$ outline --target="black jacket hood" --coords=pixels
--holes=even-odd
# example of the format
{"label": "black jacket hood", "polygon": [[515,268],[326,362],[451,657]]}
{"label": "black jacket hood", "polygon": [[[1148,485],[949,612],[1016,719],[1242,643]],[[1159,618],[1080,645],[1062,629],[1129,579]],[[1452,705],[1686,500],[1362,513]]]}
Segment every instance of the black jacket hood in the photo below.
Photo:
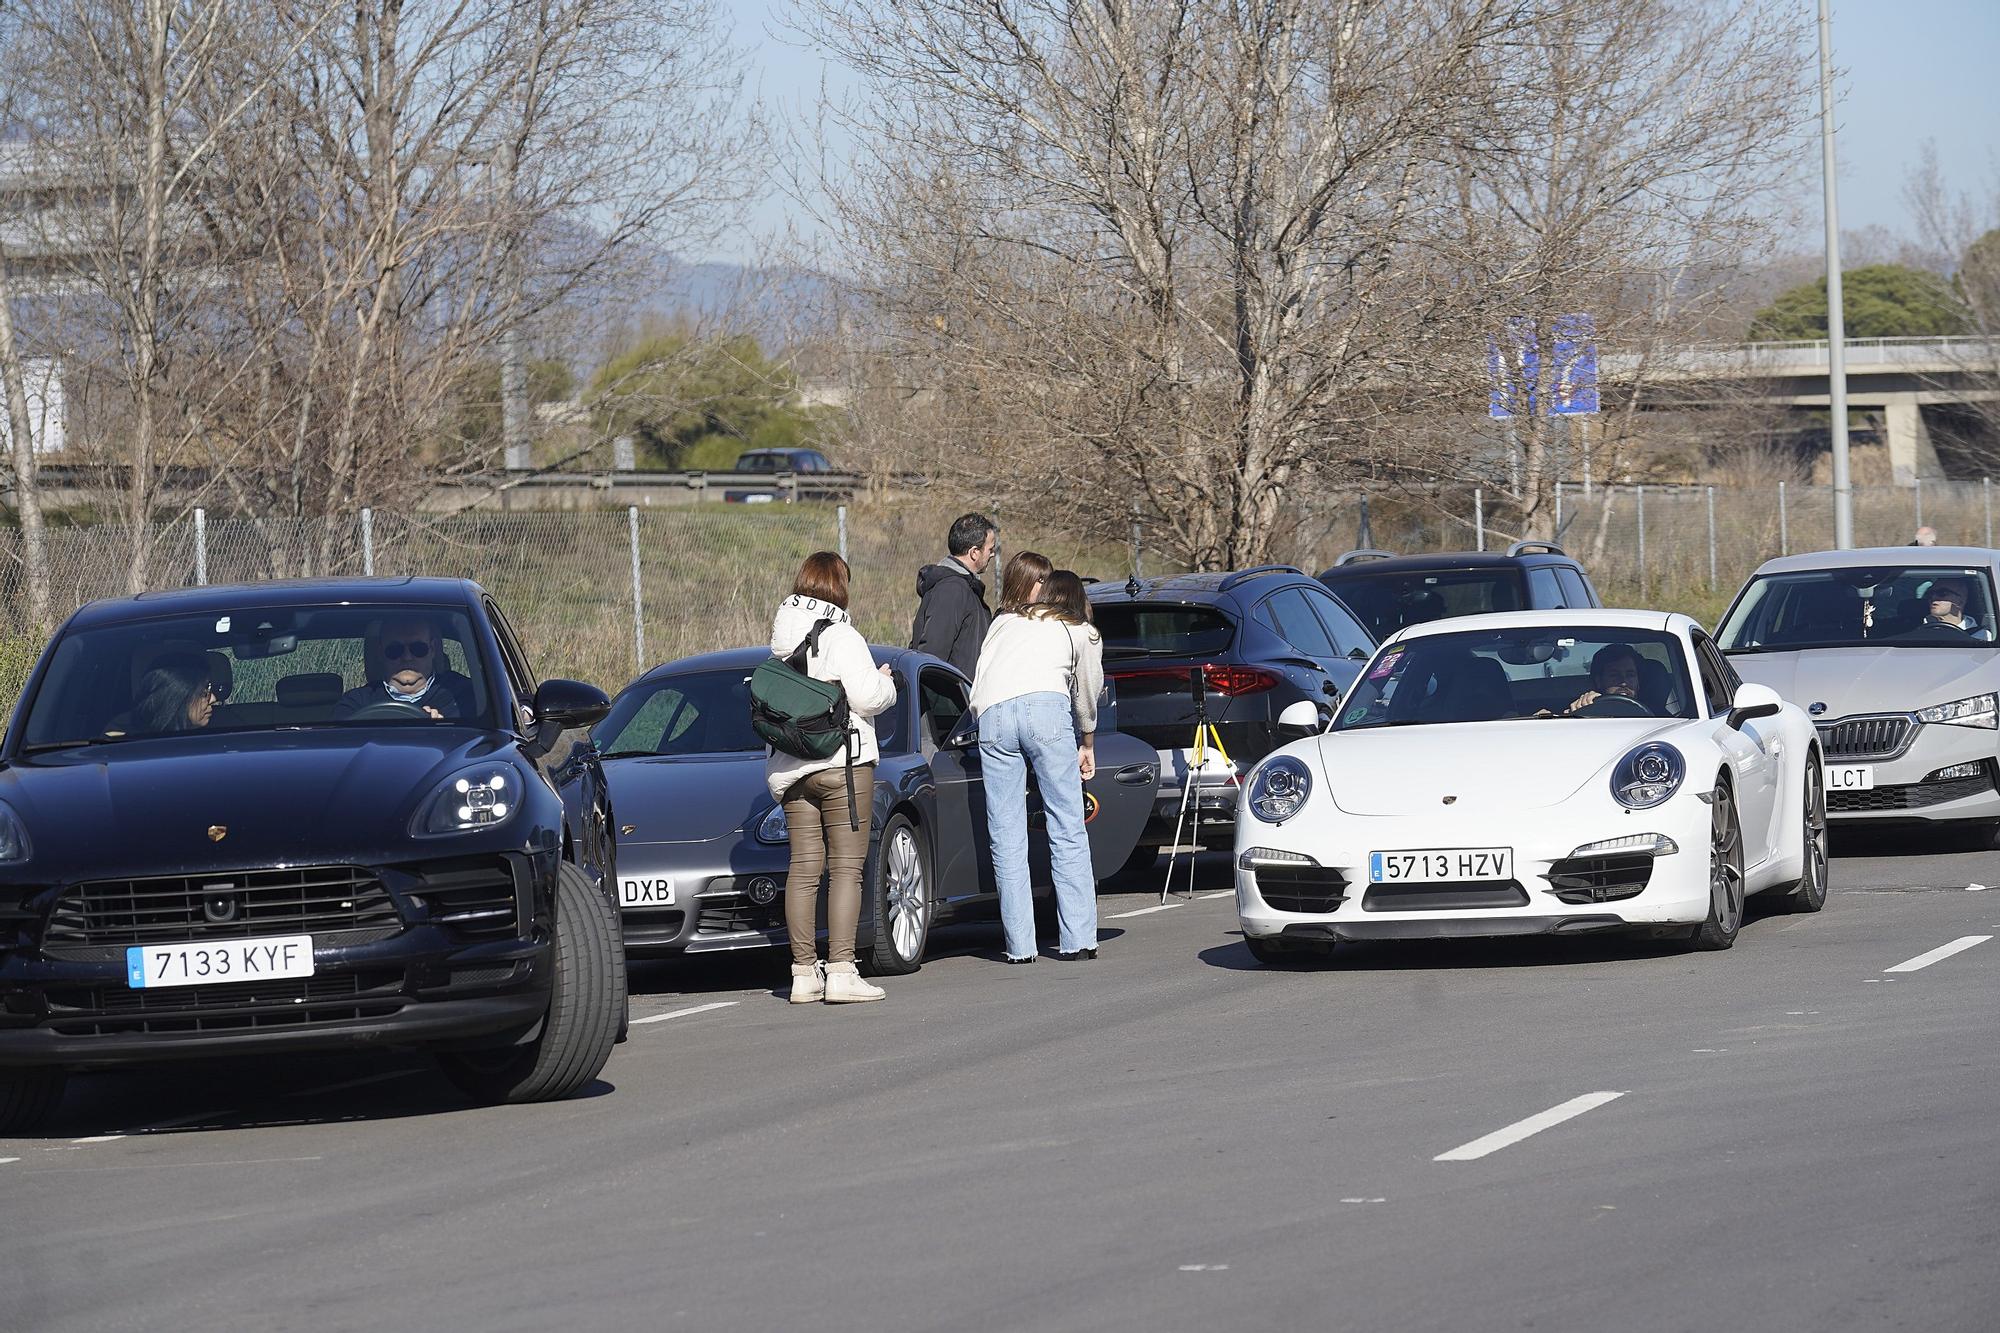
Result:
{"label": "black jacket hood", "polygon": [[917,591],[920,598],[928,595],[933,589],[955,577],[967,583],[975,596],[983,603],[985,598],[985,584],[981,578],[973,574],[955,559],[948,560],[925,566],[917,574]]}

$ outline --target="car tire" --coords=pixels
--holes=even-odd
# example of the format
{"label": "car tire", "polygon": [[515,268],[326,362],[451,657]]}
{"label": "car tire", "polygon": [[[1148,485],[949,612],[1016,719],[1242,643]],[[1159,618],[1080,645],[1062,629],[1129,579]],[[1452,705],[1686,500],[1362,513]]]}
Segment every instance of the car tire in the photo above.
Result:
{"label": "car tire", "polygon": [[623,951],[616,917],[599,888],[576,866],[566,861],[559,866],[552,959],[554,975],[549,1008],[533,1040],[511,1047],[445,1054],[439,1058],[444,1072],[466,1095],[485,1103],[510,1104],[559,1100],[572,1095],[594,1080],[610,1057],[623,1013]]}
{"label": "car tire", "polygon": [[874,975],[905,975],[921,968],[936,907],[930,881],[931,854],[922,830],[905,814],[897,813],[884,824],[868,876],[871,934],[861,953],[867,971]]}
{"label": "car tire", "polygon": [[41,1126],[60,1101],[66,1085],[66,1071],[58,1067],[30,1067],[0,1070],[0,1135],[15,1135],[35,1130]]}
{"label": "car tire", "polygon": [[1245,944],[1256,961],[1265,966],[1285,966],[1313,960],[1322,960],[1332,956],[1335,946],[1331,943],[1309,943],[1281,942],[1277,939],[1246,936]]}
{"label": "car tire", "polygon": [[1815,759],[1808,761],[1804,798],[1803,873],[1799,881],[1780,899],[1783,910],[1796,913],[1813,913],[1824,909],[1828,892],[1828,833],[1822,764]]}
{"label": "car tire", "polygon": [[1727,785],[1719,782],[1711,809],[1711,832],[1709,852],[1709,905],[1707,917],[1690,935],[1690,945],[1697,951],[1717,951],[1730,948],[1736,940],[1743,918],[1745,889],[1741,827],[1732,793]]}

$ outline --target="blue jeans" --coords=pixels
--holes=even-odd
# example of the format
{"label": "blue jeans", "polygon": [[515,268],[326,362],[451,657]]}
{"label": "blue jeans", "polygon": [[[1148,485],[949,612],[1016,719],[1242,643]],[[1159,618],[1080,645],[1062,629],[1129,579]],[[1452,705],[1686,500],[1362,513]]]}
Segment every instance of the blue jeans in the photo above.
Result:
{"label": "blue jeans", "polygon": [[1083,791],[1070,698],[1063,693],[1041,692],[1007,699],[984,710],[979,717],[979,739],[990,842],[1008,955],[1020,959],[1037,954],[1030,875],[1027,812],[1027,767],[1033,764],[1045,810],[1059,922],[1059,948],[1063,953],[1097,947],[1096,887],[1084,816]]}

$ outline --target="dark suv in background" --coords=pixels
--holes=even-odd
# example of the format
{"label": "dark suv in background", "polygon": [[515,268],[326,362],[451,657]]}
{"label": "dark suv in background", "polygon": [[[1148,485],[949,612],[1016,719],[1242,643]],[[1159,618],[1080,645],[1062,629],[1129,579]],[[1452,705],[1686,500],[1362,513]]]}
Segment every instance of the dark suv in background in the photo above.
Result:
{"label": "dark suv in background", "polygon": [[1525,541],[1512,544],[1505,553],[1445,552],[1406,556],[1370,549],[1348,551],[1318,578],[1358,616],[1378,642],[1411,624],[1452,617],[1502,611],[1601,607],[1603,603],[1579,563],[1555,544]]}
{"label": "dark suv in background", "polygon": [[1162,763],[1154,812],[1127,869],[1149,865],[1171,838],[1191,771],[1196,724],[1193,672],[1201,672],[1208,716],[1227,756],[1226,764],[1211,754],[1195,776],[1187,807],[1205,841],[1229,844],[1242,776],[1278,744],[1277,717],[1290,703],[1311,699],[1327,714],[1373,652],[1376,640],[1342,602],[1304,572],[1288,566],[1263,566],[1239,571],[1096,583],[1089,588],[1094,620],[1105,641],[1105,673],[1116,689],[1118,729],[1155,746]]}

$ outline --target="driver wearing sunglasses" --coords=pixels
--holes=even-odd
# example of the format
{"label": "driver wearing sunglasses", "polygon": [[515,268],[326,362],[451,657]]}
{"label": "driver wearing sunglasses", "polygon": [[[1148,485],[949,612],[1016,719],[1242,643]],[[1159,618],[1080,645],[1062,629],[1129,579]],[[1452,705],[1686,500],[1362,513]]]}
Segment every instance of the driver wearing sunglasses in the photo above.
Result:
{"label": "driver wearing sunglasses", "polygon": [[470,686],[463,676],[450,670],[444,659],[442,638],[434,624],[420,617],[387,619],[369,636],[368,650],[373,678],[369,684],[347,692],[335,707],[335,718],[347,718],[377,704],[394,703],[419,709],[432,719],[451,719],[463,716],[460,691]]}

